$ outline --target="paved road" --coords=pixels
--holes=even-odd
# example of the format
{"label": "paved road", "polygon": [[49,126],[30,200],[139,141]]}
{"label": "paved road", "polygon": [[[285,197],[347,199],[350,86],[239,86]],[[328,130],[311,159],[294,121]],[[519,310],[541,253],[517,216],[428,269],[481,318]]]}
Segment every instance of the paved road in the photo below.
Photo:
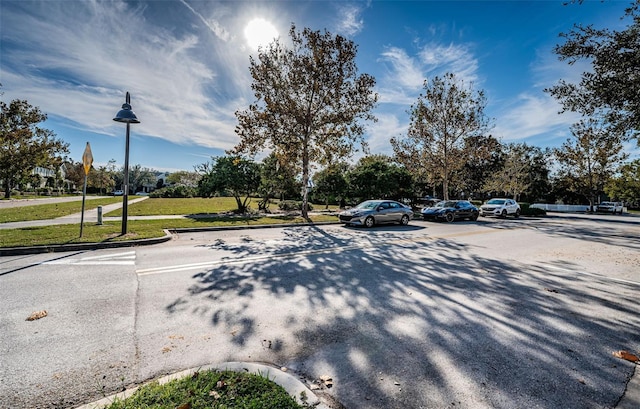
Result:
{"label": "paved road", "polygon": [[[636,367],[611,355],[619,349],[640,352],[640,268],[640,219],[608,216],[568,216],[542,219],[482,219],[477,223],[440,224],[415,221],[408,227],[392,226],[360,229],[331,226],[183,234],[169,243],[151,247],[1,258],[0,273],[0,407],[73,407],[137,382],[190,367],[229,361],[267,362],[286,367],[310,381],[330,374],[336,385],[321,392],[350,408],[516,408],[614,408]],[[37,321],[24,321],[30,313],[45,308],[50,315]]]}

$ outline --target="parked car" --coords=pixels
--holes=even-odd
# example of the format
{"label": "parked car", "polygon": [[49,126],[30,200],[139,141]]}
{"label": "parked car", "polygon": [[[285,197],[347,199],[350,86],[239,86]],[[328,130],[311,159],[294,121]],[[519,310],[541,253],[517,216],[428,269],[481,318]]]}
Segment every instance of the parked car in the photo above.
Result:
{"label": "parked car", "polygon": [[617,213],[622,214],[623,212],[623,204],[620,202],[614,202],[604,201],[606,202],[602,202],[597,206],[596,211],[599,212],[604,212],[616,214]]}
{"label": "parked car", "polygon": [[354,225],[354,226],[361,225],[368,227],[372,227],[376,224],[397,223],[403,225],[407,225],[412,218],[413,212],[410,207],[398,202],[391,200],[369,200],[359,204],[353,208],[343,211],[339,213],[339,220],[347,226]]}
{"label": "parked car", "polygon": [[505,218],[509,215],[512,215],[517,218],[521,215],[521,209],[519,205],[516,201],[512,199],[500,198],[495,198],[488,201],[480,207],[480,215],[484,217],[485,216],[495,216]]}
{"label": "parked car", "polygon": [[441,199],[431,196],[425,196],[417,199],[417,203],[421,204],[424,207],[430,207],[441,201]]}
{"label": "parked car", "polygon": [[430,207],[426,207],[422,209],[421,213],[424,220],[443,221],[452,222],[457,219],[468,219],[473,221],[477,220],[479,213],[478,208],[466,200],[459,200],[455,201],[441,201]]}
{"label": "parked car", "polygon": [[113,196],[122,196],[124,195],[124,191],[122,190],[116,190],[114,191],[113,192]]}

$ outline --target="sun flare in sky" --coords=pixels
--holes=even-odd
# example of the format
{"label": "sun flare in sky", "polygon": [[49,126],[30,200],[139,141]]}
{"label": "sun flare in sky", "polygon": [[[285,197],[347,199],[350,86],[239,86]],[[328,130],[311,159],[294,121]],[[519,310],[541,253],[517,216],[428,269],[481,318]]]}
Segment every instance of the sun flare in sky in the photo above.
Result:
{"label": "sun flare in sky", "polygon": [[248,44],[252,49],[257,50],[259,46],[264,46],[271,42],[278,37],[278,32],[274,26],[268,21],[262,18],[255,18],[250,21],[245,28],[244,34]]}

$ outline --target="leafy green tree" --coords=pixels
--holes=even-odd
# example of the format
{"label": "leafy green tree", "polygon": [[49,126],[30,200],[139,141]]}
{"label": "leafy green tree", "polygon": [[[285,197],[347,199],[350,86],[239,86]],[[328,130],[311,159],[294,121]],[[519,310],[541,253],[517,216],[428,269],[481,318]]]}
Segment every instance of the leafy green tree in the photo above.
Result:
{"label": "leafy green tree", "polygon": [[96,189],[101,194],[105,194],[109,191],[113,190],[115,183],[114,176],[113,178],[114,168],[109,167],[115,164],[115,160],[111,159],[108,165],[102,165],[97,168],[93,168],[89,173],[88,178],[88,185]]}
{"label": "leafy green tree", "polygon": [[326,208],[328,208],[329,202],[332,199],[343,201],[347,195],[349,184],[347,179],[347,175],[349,171],[349,165],[343,162],[341,163],[333,164],[326,167],[322,170],[313,175],[314,189],[313,188],[314,194],[324,199]]}
{"label": "leafy green tree", "polygon": [[465,145],[463,150],[465,158],[463,168],[454,175],[454,182],[460,192],[465,192],[468,197],[483,192],[485,184],[497,173],[502,166],[504,161],[503,154],[503,145],[494,137],[490,135],[486,136],[482,135],[465,139]]}
{"label": "leafy green tree", "polygon": [[618,171],[617,175],[609,180],[605,185],[604,191],[608,196],[614,200],[621,200],[631,207],[640,207],[640,159],[636,159],[636,160],[623,164]]}
{"label": "leafy green tree", "polygon": [[569,138],[560,148],[555,148],[555,155],[560,165],[559,177],[565,179],[570,183],[569,188],[587,199],[592,209],[598,195],[603,191],[605,183],[613,176],[617,167],[628,155],[623,152],[622,137],[614,128],[607,128],[603,122],[593,119],[583,120],[572,126],[571,131],[574,139]]}
{"label": "leafy green tree", "polygon": [[[152,169],[137,164],[130,167],[129,172],[129,186],[131,191],[128,193],[133,193],[138,192],[142,190],[144,186],[155,186],[156,182],[156,171]],[[121,171],[124,172],[124,169]]]}
{"label": "leafy green tree", "polygon": [[579,83],[572,83],[562,79],[557,85],[545,90],[560,101],[565,110],[579,112],[586,116],[591,116],[599,112],[606,114],[606,120],[621,132],[637,138],[640,127],[640,83],[637,70],[640,65],[640,15],[639,11],[640,1],[636,0],[625,11],[624,18],[628,23],[623,30],[617,31],[604,28],[597,29],[592,26],[577,25],[568,33],[561,33],[566,42],[555,47],[554,51],[561,61],[567,61],[570,65],[583,60],[591,63],[591,70],[584,72]]}
{"label": "leafy green tree", "polygon": [[68,145],[61,140],[50,130],[41,127],[37,125],[46,120],[47,116],[36,107],[31,106],[26,100],[19,100],[15,99],[8,105],[0,100],[0,178],[2,182],[6,198],[10,198],[12,188],[16,186],[18,182],[28,176],[36,166],[40,166],[56,170],[62,163],[64,154],[68,154]]}
{"label": "leafy green tree", "polygon": [[199,165],[198,169],[204,174],[199,182],[198,187],[199,194],[204,197],[211,197],[215,195],[225,196],[230,195],[236,199],[238,213],[246,213],[252,195],[256,192],[260,184],[260,167],[257,163],[237,155],[233,156],[217,157],[212,158],[212,162]]}
{"label": "leafy green tree", "polygon": [[431,175],[435,182],[442,183],[444,199],[449,199],[449,184],[454,174],[462,169],[465,163],[464,152],[466,138],[482,135],[488,130],[489,124],[484,112],[486,101],[483,91],[475,91],[471,86],[467,86],[452,73],[448,73],[441,77],[435,77],[424,82],[424,93],[419,96],[417,101],[410,109],[410,123],[407,135],[404,139],[392,138],[391,143],[397,160],[412,171],[416,169]]}
{"label": "leafy green tree", "polygon": [[[236,112],[238,123],[236,131],[241,140],[231,153],[253,155],[264,149],[270,149],[288,164],[296,165],[296,172],[302,174],[302,186],[309,186],[311,163],[327,164],[351,156],[358,141],[365,147],[362,121],[374,119],[370,112],[377,102],[377,95],[373,90],[375,79],[367,74],[359,74],[355,62],[357,47],[353,42],[342,36],[305,28],[299,33],[293,24],[290,29],[291,47],[279,39],[259,50],[257,59],[250,58],[250,73],[253,79],[252,86],[256,100],[248,109]],[[302,216],[307,218],[308,191],[302,189]]]}
{"label": "leafy green tree", "polygon": [[71,182],[75,189],[82,190],[85,175],[84,166],[82,162],[67,161],[64,163],[65,171],[65,178]]}
{"label": "leafy green tree", "polygon": [[201,177],[201,175],[194,171],[178,171],[169,174],[166,179],[166,184],[177,185],[181,185],[191,187],[196,187]]}
{"label": "leafy green tree", "polygon": [[391,158],[385,155],[370,155],[360,159],[358,162],[348,174],[349,185],[352,195],[362,200],[371,199],[381,199],[385,198],[400,199],[413,196],[411,191],[412,181],[412,176],[406,168],[393,162]]}
{"label": "leafy green tree", "polygon": [[259,210],[267,210],[271,198],[279,197],[281,201],[289,197],[299,197],[302,186],[300,182],[296,180],[296,176],[294,167],[283,165],[275,153],[272,153],[262,161],[260,169],[260,185],[258,189],[262,199],[259,205]]}

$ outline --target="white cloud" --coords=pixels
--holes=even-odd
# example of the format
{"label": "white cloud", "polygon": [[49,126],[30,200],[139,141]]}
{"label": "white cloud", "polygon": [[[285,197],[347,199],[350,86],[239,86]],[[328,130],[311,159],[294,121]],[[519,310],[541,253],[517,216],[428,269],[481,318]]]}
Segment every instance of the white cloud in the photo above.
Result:
{"label": "white cloud", "polygon": [[545,94],[538,96],[523,92],[515,101],[508,101],[505,105],[510,107],[496,118],[496,126],[493,131],[493,135],[505,141],[523,141],[530,138],[537,137],[547,138],[548,141],[560,139],[564,140],[569,135],[569,127],[580,119],[577,114],[570,113],[558,114],[561,108],[555,99]]}
{"label": "white cloud", "polygon": [[450,44],[446,46],[432,43],[423,47],[419,54],[423,69],[427,74],[438,75],[448,72],[453,73],[459,78],[463,80],[467,83],[477,83],[479,79],[478,76],[478,61],[470,50],[470,46]]}
{"label": "white cloud", "polygon": [[377,113],[378,122],[371,125],[369,134],[370,138],[368,142],[372,152],[386,154],[392,156],[393,154],[393,150],[389,140],[394,137],[403,137],[407,133],[408,123],[401,123],[398,116],[388,113]]}
{"label": "white cloud", "polygon": [[342,19],[338,21],[336,28],[338,32],[348,36],[352,36],[358,34],[364,28],[364,20],[361,18],[362,8],[352,4],[343,4],[339,6],[339,15]]}
{"label": "white cloud", "polygon": [[388,47],[383,51],[379,60],[387,65],[387,73],[382,79],[380,86],[381,103],[391,103],[409,106],[414,103],[426,79],[449,72],[453,73],[468,84],[472,82],[478,83],[478,62],[467,46],[461,45],[457,46],[451,45],[446,46],[431,44],[423,47],[415,56],[409,55],[404,49],[397,47]]}
{"label": "white cloud", "polygon": [[[208,64],[202,47],[210,47],[211,40],[199,38],[195,32],[178,34],[148,22],[144,15],[145,8],[137,8],[126,2],[42,2],[39,6],[18,11],[3,6],[3,43],[12,44],[10,48],[3,45],[3,60],[11,63],[3,64],[3,89],[6,97],[26,99],[53,117],[67,118],[89,131],[116,135],[122,131],[111,119],[123,101],[125,91],[131,91],[133,108],[142,123],[136,126],[138,132],[178,143],[194,143],[201,146],[228,149],[236,144],[234,111],[245,104],[242,92],[228,103],[228,91],[241,89],[248,95],[248,56],[232,46],[230,50],[210,49],[211,58],[217,58],[219,65]],[[228,35],[218,32],[218,39],[230,39]]]}
{"label": "white cloud", "polygon": [[205,24],[214,35],[223,41],[228,42],[231,38],[231,34],[214,18],[210,18],[208,19],[194,9],[184,0],[179,0],[182,4],[186,6],[189,10]]}

